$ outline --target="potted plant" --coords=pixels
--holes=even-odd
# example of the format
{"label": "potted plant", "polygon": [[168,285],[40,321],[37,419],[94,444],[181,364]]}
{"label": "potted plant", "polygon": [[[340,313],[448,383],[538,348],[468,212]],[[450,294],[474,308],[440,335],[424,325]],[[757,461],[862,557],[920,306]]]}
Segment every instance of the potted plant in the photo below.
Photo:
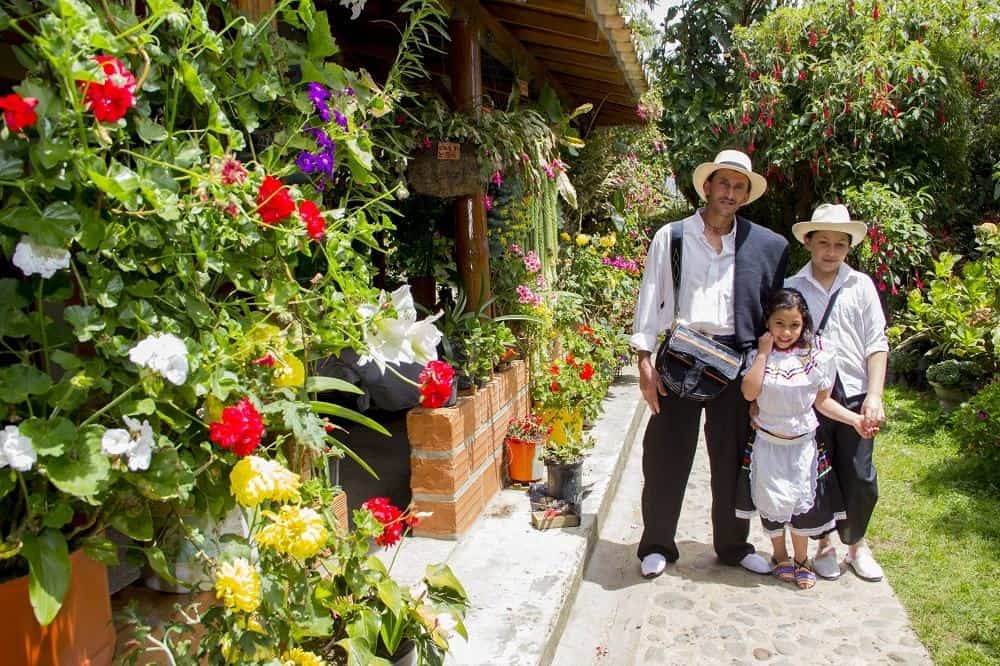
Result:
{"label": "potted plant", "polygon": [[947,412],[951,411],[968,398],[976,384],[981,372],[978,366],[973,362],[954,359],[947,359],[929,366],[926,372],[926,378],[933,389],[943,410]]}
{"label": "potted plant", "polygon": [[536,446],[543,445],[549,432],[549,427],[544,424],[540,416],[532,413],[512,420],[508,428],[505,440],[508,456],[508,476],[513,482],[526,483],[536,480],[533,470],[536,453]]}
{"label": "potted plant", "polygon": [[564,500],[572,504],[579,504],[582,492],[582,466],[585,455],[594,445],[594,440],[588,436],[577,435],[560,442],[549,439],[542,451],[542,458],[546,466],[547,476],[547,494],[551,497]]}
{"label": "potted plant", "polygon": [[534,370],[532,381],[532,396],[535,404],[541,411],[543,419],[552,429],[549,440],[560,443],[581,437],[584,419],[588,416],[595,416],[604,394],[599,380],[595,380],[596,370],[591,361],[568,354],[551,362],[541,370]]}

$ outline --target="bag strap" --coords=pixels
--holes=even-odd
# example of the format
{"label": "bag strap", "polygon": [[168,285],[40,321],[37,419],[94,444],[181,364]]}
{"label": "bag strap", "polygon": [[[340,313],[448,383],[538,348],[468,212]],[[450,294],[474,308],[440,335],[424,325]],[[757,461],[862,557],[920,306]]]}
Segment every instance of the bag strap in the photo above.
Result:
{"label": "bag strap", "polygon": [[680,287],[683,251],[683,222],[677,222],[670,228],[670,243],[671,267],[673,282],[673,297],[674,307],[673,318],[676,320],[679,309]]}
{"label": "bag strap", "polygon": [[828,302],[828,304],[821,320],[814,334],[821,336],[826,326],[834,305],[843,287],[840,287],[832,294]]}

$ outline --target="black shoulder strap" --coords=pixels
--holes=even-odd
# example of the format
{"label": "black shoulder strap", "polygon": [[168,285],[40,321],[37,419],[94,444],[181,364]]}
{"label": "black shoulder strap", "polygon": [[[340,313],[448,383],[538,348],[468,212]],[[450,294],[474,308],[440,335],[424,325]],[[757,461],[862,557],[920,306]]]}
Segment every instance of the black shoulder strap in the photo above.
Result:
{"label": "black shoulder strap", "polygon": [[825,328],[834,305],[842,289],[842,287],[836,290],[831,296],[828,302],[828,304],[821,320],[814,334],[821,336]]}
{"label": "black shoulder strap", "polygon": [[683,221],[675,223],[670,229],[670,238],[671,267],[673,282],[674,319],[676,319],[679,308],[679,302],[681,275],[683,247]]}

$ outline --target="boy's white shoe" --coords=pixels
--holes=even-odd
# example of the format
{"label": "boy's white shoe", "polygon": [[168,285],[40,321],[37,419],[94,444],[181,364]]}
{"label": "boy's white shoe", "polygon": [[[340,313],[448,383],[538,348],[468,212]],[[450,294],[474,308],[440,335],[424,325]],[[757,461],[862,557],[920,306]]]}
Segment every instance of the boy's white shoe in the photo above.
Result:
{"label": "boy's white shoe", "polygon": [[845,561],[854,571],[858,576],[864,580],[871,582],[877,582],[883,579],[884,573],[881,567],[874,558],[869,550],[865,545],[857,549],[856,554],[852,557],[850,553],[845,557]]}
{"label": "boy's white shoe", "polygon": [[747,555],[740,561],[740,565],[744,568],[754,573],[761,574],[770,574],[772,570],[771,564],[763,557],[759,554],[755,552]]}
{"label": "boy's white shoe", "polygon": [[663,573],[667,565],[667,561],[663,554],[657,553],[652,553],[647,555],[642,559],[641,566],[641,573],[644,578],[654,578]]}
{"label": "boy's white shoe", "polygon": [[841,571],[837,557],[837,553],[834,546],[830,545],[823,549],[819,549],[816,555],[813,559],[813,570],[819,576],[825,579],[834,580],[840,577]]}

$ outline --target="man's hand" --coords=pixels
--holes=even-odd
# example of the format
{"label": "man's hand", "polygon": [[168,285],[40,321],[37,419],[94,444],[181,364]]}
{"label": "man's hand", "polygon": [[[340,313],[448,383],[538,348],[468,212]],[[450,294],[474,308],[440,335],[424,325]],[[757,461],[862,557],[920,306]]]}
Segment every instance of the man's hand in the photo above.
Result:
{"label": "man's hand", "polygon": [[667,395],[666,389],[654,367],[650,354],[648,353],[640,353],[639,364],[639,380],[641,393],[654,415],[658,414],[660,410],[659,399],[659,395]]}
{"label": "man's hand", "polygon": [[873,434],[878,432],[880,424],[884,422],[885,416],[883,404],[881,396],[869,393],[864,402],[861,408],[861,412],[864,422],[865,428]]}

